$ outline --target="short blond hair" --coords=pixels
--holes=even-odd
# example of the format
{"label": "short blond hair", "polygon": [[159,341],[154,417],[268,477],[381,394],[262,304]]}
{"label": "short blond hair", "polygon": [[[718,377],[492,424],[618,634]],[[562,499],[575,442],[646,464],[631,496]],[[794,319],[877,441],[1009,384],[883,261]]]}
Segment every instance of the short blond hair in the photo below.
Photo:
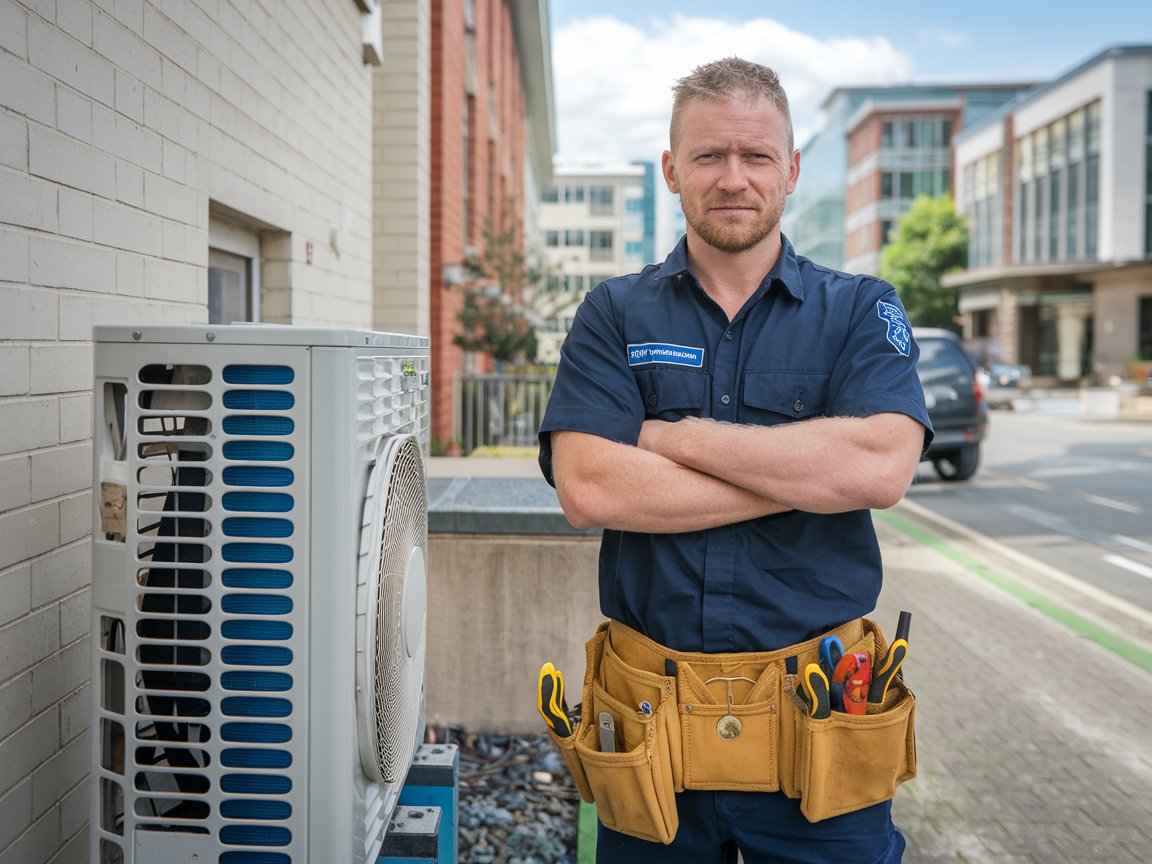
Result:
{"label": "short blond hair", "polygon": [[672,89],[674,97],[670,129],[670,145],[674,150],[678,135],[678,124],[683,108],[693,101],[741,98],[753,103],[765,98],[781,112],[787,124],[789,152],[793,150],[793,133],[788,98],[775,71],[768,67],[735,57],[730,57],[699,66],[688,75],[678,80]]}

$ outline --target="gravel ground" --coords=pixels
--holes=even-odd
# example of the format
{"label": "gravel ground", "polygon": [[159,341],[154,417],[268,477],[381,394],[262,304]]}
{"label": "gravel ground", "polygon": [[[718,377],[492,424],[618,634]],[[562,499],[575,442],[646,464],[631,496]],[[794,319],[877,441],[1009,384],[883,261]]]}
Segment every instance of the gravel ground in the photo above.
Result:
{"label": "gravel ground", "polygon": [[565,764],[545,733],[534,737],[471,734],[454,728],[430,730],[437,743],[456,743],[460,749],[459,830],[459,864],[577,864],[576,847],[579,797]]}

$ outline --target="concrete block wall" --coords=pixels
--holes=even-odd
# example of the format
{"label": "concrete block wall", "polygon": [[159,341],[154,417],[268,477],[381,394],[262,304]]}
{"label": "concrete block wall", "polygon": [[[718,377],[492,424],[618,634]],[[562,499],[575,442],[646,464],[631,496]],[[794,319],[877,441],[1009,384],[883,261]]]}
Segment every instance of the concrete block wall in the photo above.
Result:
{"label": "concrete block wall", "polygon": [[372,73],[361,58],[361,13],[354,0],[0,0],[0,864],[87,861],[89,731],[89,534],[91,523],[92,325],[206,321],[209,217],[228,216],[260,235],[266,320],[367,328],[372,324]]}

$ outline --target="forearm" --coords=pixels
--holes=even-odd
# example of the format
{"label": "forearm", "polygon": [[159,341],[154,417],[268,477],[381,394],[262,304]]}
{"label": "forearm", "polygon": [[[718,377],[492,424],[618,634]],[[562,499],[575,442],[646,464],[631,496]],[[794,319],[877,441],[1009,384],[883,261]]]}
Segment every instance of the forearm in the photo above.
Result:
{"label": "forearm", "polygon": [[794,508],[811,512],[832,513],[858,509],[890,507],[903,496],[915,473],[923,440],[923,426],[903,414],[881,414],[863,418],[823,418],[771,426],[751,426],[688,418],[677,423],[646,421],[638,446],[673,461]]}
{"label": "forearm", "polygon": [[677,533],[702,530],[786,511],[792,509],[752,491],[677,463],[656,453],[578,432],[556,432],[552,434],[553,467],[558,497],[569,521],[576,527],[594,527],[650,533]]}

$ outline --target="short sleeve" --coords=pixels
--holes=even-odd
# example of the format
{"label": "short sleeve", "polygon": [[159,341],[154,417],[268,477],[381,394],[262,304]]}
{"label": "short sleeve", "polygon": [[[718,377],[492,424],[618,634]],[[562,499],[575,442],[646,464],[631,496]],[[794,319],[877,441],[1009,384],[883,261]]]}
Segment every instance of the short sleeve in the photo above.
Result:
{"label": "short sleeve", "polygon": [[848,338],[830,380],[829,413],[844,416],[867,416],[879,413],[904,413],[925,427],[925,449],[934,437],[916,367],[919,354],[905,310],[893,286],[881,280],[869,278],[863,281],[857,296]]}
{"label": "short sleeve", "polygon": [[578,309],[571,329],[563,345],[554,384],[540,428],[540,465],[546,479],[553,483],[550,434],[554,431],[577,431],[595,435],[614,441],[634,445],[638,439],[645,414],[636,381],[628,364],[623,328],[623,311],[620,307],[627,287],[616,284],[617,292],[610,291],[610,283],[602,283],[587,296]]}

